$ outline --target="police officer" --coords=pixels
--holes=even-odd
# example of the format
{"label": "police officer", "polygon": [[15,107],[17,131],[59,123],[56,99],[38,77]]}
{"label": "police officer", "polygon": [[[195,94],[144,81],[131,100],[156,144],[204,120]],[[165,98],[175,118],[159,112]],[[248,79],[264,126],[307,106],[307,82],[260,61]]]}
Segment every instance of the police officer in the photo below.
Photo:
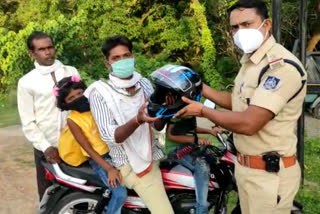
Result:
{"label": "police officer", "polygon": [[299,188],[300,178],[300,168],[296,158],[296,149],[297,139],[295,132],[297,121],[302,111],[302,106],[306,92],[305,80],[306,74],[302,65],[296,57],[277,42],[271,34],[271,24],[266,5],[262,0],[239,0],[228,10],[232,32],[235,44],[244,52],[241,62],[241,68],[234,82],[234,87],[232,93],[217,91],[203,84],[203,95],[220,106],[233,111],[223,112],[207,108],[200,103],[183,98],[189,105],[177,113],[174,117],[184,117],[190,115],[206,117],[215,123],[234,132],[234,140],[238,153],[235,168],[235,174],[239,192],[241,209],[244,214],[284,213],[289,214],[296,194]]}

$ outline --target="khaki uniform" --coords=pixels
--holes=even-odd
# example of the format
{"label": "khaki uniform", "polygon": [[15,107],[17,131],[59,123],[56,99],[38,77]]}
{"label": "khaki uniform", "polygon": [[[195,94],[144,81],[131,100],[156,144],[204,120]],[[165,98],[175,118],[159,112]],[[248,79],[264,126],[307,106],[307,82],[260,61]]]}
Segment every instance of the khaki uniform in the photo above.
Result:
{"label": "khaki uniform", "polygon": [[[302,80],[306,79],[306,74],[302,77],[295,67],[287,63],[281,63],[281,60],[275,63],[271,63],[280,58],[292,60],[303,67],[299,60],[291,53],[282,46],[276,43],[274,37],[270,36],[254,54],[250,55],[244,55],[241,61],[242,66],[235,80],[235,86],[232,93],[232,110],[238,112],[245,111],[249,105],[254,105],[268,110],[274,113],[275,117],[270,121],[258,132],[252,136],[248,136],[239,134],[234,134],[234,139],[235,145],[239,153],[246,155],[261,156],[266,152],[275,151],[285,157],[296,154],[296,150],[297,138],[295,132],[297,121],[302,111],[302,106],[306,92],[306,87],[305,85],[298,95],[288,103],[288,101],[299,90],[302,85]],[[241,207],[243,214],[285,213],[289,214],[294,197],[298,190],[300,181],[300,168],[298,163],[285,169],[281,160],[279,173],[270,173],[264,170],[249,168],[236,163],[235,174],[239,190]],[[271,68],[264,74],[258,87],[258,80],[262,69],[270,63]]]}

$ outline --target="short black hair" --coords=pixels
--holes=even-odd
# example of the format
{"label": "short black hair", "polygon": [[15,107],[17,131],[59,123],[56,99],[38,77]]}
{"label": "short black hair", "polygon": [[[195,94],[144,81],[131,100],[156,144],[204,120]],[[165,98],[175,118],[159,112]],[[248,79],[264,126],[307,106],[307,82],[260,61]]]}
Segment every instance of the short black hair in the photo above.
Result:
{"label": "short black hair", "polygon": [[129,38],[125,37],[127,36],[119,35],[114,35],[116,36],[109,37],[104,41],[102,47],[102,51],[107,60],[110,54],[110,50],[119,45],[122,45],[128,47],[129,50],[132,54],[132,43]]}
{"label": "short black hair", "polygon": [[51,40],[52,44],[54,43],[52,37],[49,35],[43,32],[39,31],[36,31],[32,32],[29,36],[27,40],[27,45],[29,50],[34,50],[33,41],[33,40],[40,39],[49,38]]}
{"label": "short black hair", "polygon": [[227,12],[230,17],[230,14],[233,10],[241,8],[254,8],[256,9],[256,13],[264,20],[269,18],[268,11],[266,3],[262,0],[238,0],[237,2],[230,7],[227,11]]}
{"label": "short black hair", "polygon": [[86,87],[85,83],[81,80],[78,82],[73,82],[71,79],[71,77],[65,77],[58,82],[56,86],[57,87],[59,88],[58,92],[58,96],[56,97],[57,101],[57,104],[56,102],[57,107],[63,111],[65,110],[69,110],[66,105],[65,99],[68,95],[72,89],[81,89],[85,90],[86,88]]}

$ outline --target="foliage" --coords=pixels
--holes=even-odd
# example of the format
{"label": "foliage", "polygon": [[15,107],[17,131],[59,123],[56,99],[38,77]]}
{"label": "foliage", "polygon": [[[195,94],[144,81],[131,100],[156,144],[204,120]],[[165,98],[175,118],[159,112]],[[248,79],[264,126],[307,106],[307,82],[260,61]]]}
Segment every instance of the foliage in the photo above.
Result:
{"label": "foliage", "polygon": [[14,125],[19,124],[19,117],[18,112],[16,108],[6,108],[5,106],[1,106],[0,104],[0,128]]}
{"label": "foliage", "polygon": [[320,140],[318,137],[313,139],[307,139],[305,142],[305,178],[304,187],[300,188],[300,190],[297,197],[297,201],[304,205],[304,213],[318,213],[320,209],[319,201],[320,195],[320,171],[319,167],[320,163]]}
{"label": "foliage", "polygon": [[[0,6],[0,13],[4,15],[0,20],[0,91],[4,92],[15,87],[18,79],[32,68],[32,61],[28,55],[25,42],[29,34],[35,30],[42,30],[53,36],[57,51],[57,58],[64,63],[77,67],[84,79],[90,82],[101,77],[106,76],[107,72],[103,63],[103,56],[100,49],[102,42],[106,37],[117,34],[124,34],[134,41],[134,52],[137,58],[137,69],[146,76],[156,68],[167,63],[178,63],[189,62],[199,69],[206,82],[215,87],[220,87],[221,79],[215,68],[215,51],[214,42],[207,24],[204,7],[200,2],[196,5],[187,1],[133,1],[125,0],[121,1],[101,0],[92,1],[82,0],[77,1],[73,0],[54,1],[48,0],[6,0]],[[14,3],[15,8],[7,9]]]}
{"label": "foliage", "polygon": [[281,9],[281,43],[286,46],[289,50],[292,50],[295,40],[299,38],[299,26],[299,16],[296,14],[299,14],[299,8],[296,6],[299,5],[299,0],[285,0],[282,2]]}
{"label": "foliage", "polygon": [[205,3],[207,13],[208,25],[211,30],[215,44],[216,54],[216,60],[214,66],[219,74],[221,75],[222,83],[223,86],[226,86],[232,83],[235,76],[239,70],[240,66],[239,60],[241,56],[241,54],[235,46],[233,42],[232,36],[230,32],[229,23],[228,17],[226,11],[236,1],[222,0],[206,0]]}
{"label": "foliage", "polygon": [[16,91],[14,90],[10,90],[6,96],[0,94],[0,128],[18,124],[20,123],[19,118],[17,107],[16,95]]}
{"label": "foliage", "polygon": [[199,23],[201,30],[201,47],[203,48],[204,52],[203,57],[203,61],[200,66],[203,71],[205,71],[204,74],[205,79],[210,81],[209,82],[210,86],[211,86],[218,89],[220,88],[221,78],[219,74],[214,70],[215,54],[214,42],[212,38],[210,30],[208,26],[207,21],[205,14],[205,10],[204,6],[199,3],[198,1],[194,1],[191,5],[191,7],[194,11],[195,16],[197,20]]}
{"label": "foliage", "polygon": [[[137,70],[147,75],[159,66],[169,63],[179,63],[188,62],[198,69],[205,82],[216,88],[222,88],[232,82],[240,66],[239,61],[241,54],[233,43],[226,11],[237,0],[196,0],[182,1],[174,0],[170,1],[156,0],[152,1],[148,0],[98,0],[94,1],[82,0],[1,0],[0,5],[0,93],[4,93],[11,88],[15,88],[18,79],[32,68],[32,61],[29,57],[25,43],[27,37],[34,30],[42,30],[52,35],[55,41],[57,50],[57,56],[63,63],[72,65],[78,68],[82,76],[89,82],[101,77],[105,77],[108,72],[104,66],[100,46],[106,37],[116,34],[125,34],[134,42],[134,52],[137,58]],[[282,0],[282,43],[291,51],[294,41],[298,36],[298,11],[299,0]],[[308,5],[310,25],[310,34],[318,20],[318,13],[315,13],[319,0],[309,0]],[[266,0],[270,8],[272,0]]]}
{"label": "foliage", "polygon": [[[319,168],[320,162],[320,139],[315,138],[313,139],[309,139],[305,141],[305,148],[306,146],[305,154],[306,158],[305,162],[305,175],[309,182],[317,183],[320,184],[320,172]],[[320,188],[320,186],[317,187]]]}

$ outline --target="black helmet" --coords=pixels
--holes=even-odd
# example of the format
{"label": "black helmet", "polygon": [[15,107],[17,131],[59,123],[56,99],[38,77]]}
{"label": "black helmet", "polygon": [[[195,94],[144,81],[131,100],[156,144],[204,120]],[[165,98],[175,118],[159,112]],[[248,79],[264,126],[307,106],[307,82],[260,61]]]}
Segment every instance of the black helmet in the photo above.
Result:
{"label": "black helmet", "polygon": [[[155,85],[155,90],[153,94],[149,97],[148,113],[151,117],[160,116],[163,118],[170,118],[181,109],[186,105],[181,99],[182,95],[188,98],[196,101],[200,101],[202,89],[202,84],[201,79],[199,74],[195,72],[190,68],[178,65],[167,65],[158,69],[151,74],[151,77]],[[174,97],[175,103],[172,105],[165,105],[165,99],[168,94],[170,94]]]}

